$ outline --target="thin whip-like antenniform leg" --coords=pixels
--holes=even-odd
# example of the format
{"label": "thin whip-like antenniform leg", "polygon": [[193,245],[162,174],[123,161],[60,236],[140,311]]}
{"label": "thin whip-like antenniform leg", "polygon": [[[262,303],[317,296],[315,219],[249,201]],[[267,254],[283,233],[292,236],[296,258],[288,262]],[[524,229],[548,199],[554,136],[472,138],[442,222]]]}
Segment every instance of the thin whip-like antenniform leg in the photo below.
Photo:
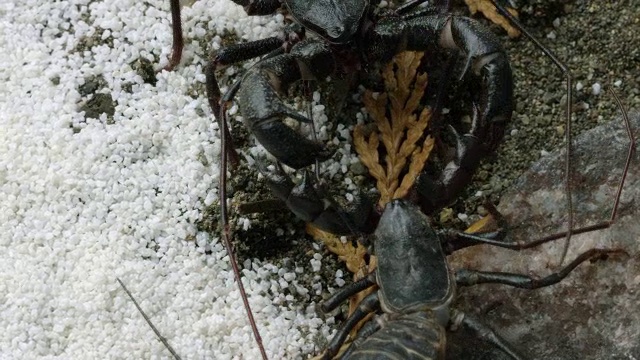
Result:
{"label": "thin whip-like antenniform leg", "polygon": [[616,195],[614,206],[612,210],[610,220],[606,223],[609,225],[614,221],[617,211],[619,203],[624,182],[625,182],[628,171],[632,157],[635,151],[635,137],[633,132],[631,128],[630,119],[629,121],[628,113],[624,107],[619,97],[613,89],[614,88],[609,87],[608,89],[614,98],[615,101],[622,114],[625,124],[627,132],[630,142],[630,146],[628,150],[627,157],[624,169]]}
{"label": "thin whip-like antenniform leg", "polygon": [[222,232],[222,237],[233,269],[234,275],[252,330],[254,336],[259,348],[263,360],[268,359],[249,303],[240,275],[239,269],[232,245],[230,240],[231,234],[227,209],[226,198],[227,163],[226,136],[228,133],[226,117],[226,102],[223,102],[220,107],[219,119],[221,119],[220,124],[222,127],[220,132],[221,136],[220,166],[219,185],[219,198],[221,210]]}
{"label": "thin whip-like antenniform leg", "polygon": [[159,70],[160,71],[164,70],[171,71],[179,64],[181,60],[184,43],[182,31],[181,17],[180,0],[170,0],[170,5],[172,17],[172,30],[173,36],[172,53],[168,64],[164,68]]}
{"label": "thin whip-like antenniform leg", "polygon": [[[496,246],[513,250],[519,250],[532,248],[567,236],[567,232],[561,232],[531,241],[522,241],[508,242],[501,238],[502,232],[500,231],[486,235],[482,235],[462,233],[457,232],[450,237],[450,241],[447,245],[447,251],[452,252],[470,246],[476,245],[480,243]],[[613,89],[609,87],[608,89],[612,95],[618,107],[621,112],[630,144],[627,153],[625,164],[621,178],[619,182],[610,217],[608,220],[595,224],[574,229],[570,229],[570,233],[575,235],[608,228],[614,223],[619,205],[621,196],[635,148],[636,141],[627,112],[618,96]],[[488,210],[498,221],[498,223],[504,222],[500,213],[494,208],[489,207]],[[502,226],[508,227],[508,223]]]}
{"label": "thin whip-like antenniform leg", "polygon": [[[627,153],[624,169],[619,183],[610,217],[609,219],[600,223],[571,230],[571,234],[579,234],[602,229],[610,227],[613,223],[616,217],[624,184],[625,182],[633,155],[636,149],[635,144],[636,141],[627,112],[618,96],[610,86],[608,89],[612,95],[622,115],[622,116],[630,143]],[[536,244],[558,239],[564,236],[568,236],[566,232],[560,232],[535,241]]]}
{"label": "thin whip-like antenniform leg", "polygon": [[116,278],[119,283],[124,290],[132,301],[147,323],[151,328],[155,334],[158,338],[172,355],[173,355],[176,360],[181,360],[181,358],[170,345],[166,339],[164,338],[151,321],[147,314],[144,312],[137,301],[126,287],[124,283],[118,278]]}
{"label": "thin whip-like antenniform leg", "polygon": [[573,222],[573,217],[572,190],[570,177],[571,169],[571,152],[572,148],[571,129],[572,86],[572,76],[570,71],[566,64],[558,59],[554,54],[521,25],[517,19],[506,10],[503,6],[498,4],[495,0],[490,0],[500,14],[506,18],[517,28],[529,38],[540,50],[544,52],[561,71],[566,77],[566,85],[567,89],[566,96],[566,106],[565,110],[566,118],[566,132],[565,130],[566,144],[565,182],[567,209],[568,209],[567,220],[568,224],[565,238],[565,242],[559,265],[561,266],[566,256],[572,234]]}

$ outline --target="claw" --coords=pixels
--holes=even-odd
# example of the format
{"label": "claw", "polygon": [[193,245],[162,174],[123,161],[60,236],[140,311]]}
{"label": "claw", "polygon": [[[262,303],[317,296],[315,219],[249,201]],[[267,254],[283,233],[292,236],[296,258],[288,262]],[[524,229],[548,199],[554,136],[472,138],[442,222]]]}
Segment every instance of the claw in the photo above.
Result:
{"label": "claw", "polygon": [[420,205],[424,214],[431,214],[454,201],[458,194],[470,180],[475,169],[484,155],[484,152],[480,151],[482,145],[477,137],[470,134],[460,135],[452,125],[447,128],[452,132],[456,142],[456,150],[454,159],[447,163],[437,179],[433,178],[428,170],[423,171],[417,179],[415,188],[420,198]]}
{"label": "claw", "polygon": [[281,162],[293,168],[298,169],[311,165],[317,160],[322,161],[329,159],[335,150],[321,143],[308,139],[287,125],[283,121],[286,117],[305,123],[312,123],[312,120],[298,113],[284,104],[280,98],[281,94],[286,93],[289,85],[298,80],[323,78],[334,70],[333,58],[326,44],[305,40],[297,44],[292,48],[290,53],[281,54],[261,61],[248,71],[241,81],[237,94],[237,103],[246,125],[265,148]]}
{"label": "claw", "polygon": [[353,235],[366,232],[366,229],[370,229],[368,222],[373,212],[373,202],[366,195],[357,194],[354,201],[347,206],[342,206],[330,197],[325,195],[325,191],[313,181],[313,177],[309,171],[304,171],[303,181],[296,186],[278,163],[275,171],[268,171],[264,165],[258,167],[267,180],[268,185],[276,197],[283,201],[294,214],[303,221],[311,223],[322,230],[337,235]]}

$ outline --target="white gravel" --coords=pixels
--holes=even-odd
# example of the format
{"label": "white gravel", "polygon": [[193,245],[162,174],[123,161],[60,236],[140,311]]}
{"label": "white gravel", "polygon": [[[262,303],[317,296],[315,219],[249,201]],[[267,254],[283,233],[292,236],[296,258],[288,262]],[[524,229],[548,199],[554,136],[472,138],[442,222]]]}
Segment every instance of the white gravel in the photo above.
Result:
{"label": "white gravel", "polygon": [[[204,50],[195,42],[188,42],[181,65],[175,72],[158,74],[157,86],[146,85],[130,66],[140,57],[155,62],[153,54],[165,65],[170,52],[171,32],[168,0],[44,1],[0,2],[0,212],[0,359],[153,359],[170,357],[115,280],[120,276],[167,339],[184,359],[255,359],[259,357],[225,252],[218,238],[198,231],[195,225],[204,206],[217,203],[219,141],[218,130],[204,96],[194,99],[187,94],[191,85],[203,81]],[[254,262],[251,271],[244,271],[245,283],[270,359],[301,358],[314,351],[314,339],[328,337],[328,328],[316,315],[314,304],[297,302],[279,292],[284,286],[306,292],[296,281],[294,271]],[[274,34],[282,25],[282,16],[247,17],[240,7],[227,0],[200,0],[182,11],[186,38],[227,31],[252,41]],[[117,104],[113,118],[86,119],[79,106],[88,99],[77,91],[86,78],[102,74],[108,85],[98,92],[111,94]],[[77,51],[78,43],[101,33],[108,45],[97,39],[92,47]],[[208,241],[213,254],[203,254]],[[313,264],[296,264],[310,271]]]}

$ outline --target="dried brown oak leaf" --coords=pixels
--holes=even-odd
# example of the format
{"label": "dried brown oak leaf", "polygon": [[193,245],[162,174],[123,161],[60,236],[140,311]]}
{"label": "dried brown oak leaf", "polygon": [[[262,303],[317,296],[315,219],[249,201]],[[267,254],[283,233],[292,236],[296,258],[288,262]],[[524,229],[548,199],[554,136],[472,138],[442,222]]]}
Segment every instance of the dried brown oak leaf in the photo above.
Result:
{"label": "dried brown oak leaf", "polygon": [[[508,20],[498,13],[495,7],[490,0],[465,0],[465,4],[466,3],[472,15],[480,11],[485,17],[501,27],[506,30],[509,37],[514,38],[520,36],[520,31],[511,24]],[[507,9],[513,16],[517,17],[518,15],[517,11],[511,7]]]}
{"label": "dried brown oak leaf", "polygon": [[[367,90],[364,97],[365,106],[378,129],[366,130],[364,124],[356,126],[353,133],[354,146],[362,163],[368,168],[371,174],[377,181],[377,187],[381,195],[378,205],[382,208],[392,199],[404,197],[413,185],[417,176],[422,169],[434,145],[434,140],[432,136],[423,137],[431,116],[430,109],[425,108],[417,114],[427,82],[427,74],[416,75],[423,54],[415,52],[404,52],[397,55],[383,71],[386,92],[377,95]],[[383,163],[379,157],[380,141],[384,147],[385,158]]]}

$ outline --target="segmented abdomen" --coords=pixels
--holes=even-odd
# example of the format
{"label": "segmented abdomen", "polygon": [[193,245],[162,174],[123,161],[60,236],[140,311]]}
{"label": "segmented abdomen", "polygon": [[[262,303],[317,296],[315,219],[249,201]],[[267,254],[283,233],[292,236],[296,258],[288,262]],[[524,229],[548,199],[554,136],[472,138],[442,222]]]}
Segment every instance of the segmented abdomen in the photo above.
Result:
{"label": "segmented abdomen", "polygon": [[358,348],[353,350],[347,359],[376,360],[388,359],[399,360],[441,360],[445,358],[446,336],[445,329],[437,322],[431,313],[420,312],[403,315],[396,319],[389,322],[378,331],[367,338]]}

